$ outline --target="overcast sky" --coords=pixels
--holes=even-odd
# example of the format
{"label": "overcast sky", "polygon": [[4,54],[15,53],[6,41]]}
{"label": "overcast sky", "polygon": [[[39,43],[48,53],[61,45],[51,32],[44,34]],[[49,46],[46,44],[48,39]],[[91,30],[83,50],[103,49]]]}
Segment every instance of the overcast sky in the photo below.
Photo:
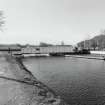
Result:
{"label": "overcast sky", "polygon": [[100,30],[105,29],[105,0],[0,0],[0,10],[4,10],[4,15],[6,18],[6,23],[4,28],[4,32],[0,32],[0,43],[19,43],[24,44],[28,43],[33,44],[38,44],[40,41],[45,42],[56,44],[60,44],[61,41],[63,41],[67,44],[74,44],[78,42],[87,38],[90,38],[100,33]]}

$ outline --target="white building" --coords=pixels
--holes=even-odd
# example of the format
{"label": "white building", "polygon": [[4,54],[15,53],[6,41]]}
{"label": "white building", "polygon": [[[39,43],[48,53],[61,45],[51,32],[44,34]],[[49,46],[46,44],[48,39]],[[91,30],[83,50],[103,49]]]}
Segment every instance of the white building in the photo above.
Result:
{"label": "white building", "polygon": [[44,47],[38,46],[29,46],[29,45],[21,49],[21,52],[25,54],[43,54],[56,53],[68,53],[73,52],[73,46],[69,45],[57,45]]}

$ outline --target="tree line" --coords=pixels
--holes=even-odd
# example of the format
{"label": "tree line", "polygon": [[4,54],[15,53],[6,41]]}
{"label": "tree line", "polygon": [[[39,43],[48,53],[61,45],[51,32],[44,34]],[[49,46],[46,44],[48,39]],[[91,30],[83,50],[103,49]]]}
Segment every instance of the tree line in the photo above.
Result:
{"label": "tree line", "polygon": [[102,34],[98,35],[94,37],[91,39],[82,41],[78,43],[77,42],[78,47],[82,48],[83,49],[99,50],[105,50],[105,34]]}

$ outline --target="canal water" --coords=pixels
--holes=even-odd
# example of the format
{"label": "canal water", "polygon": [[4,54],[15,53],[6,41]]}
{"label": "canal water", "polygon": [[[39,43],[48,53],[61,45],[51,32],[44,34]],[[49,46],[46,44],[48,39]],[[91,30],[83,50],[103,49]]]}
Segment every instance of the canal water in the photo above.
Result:
{"label": "canal water", "polygon": [[101,60],[87,59],[81,58],[63,57],[43,57],[41,58],[25,58],[23,61],[26,67],[32,72],[35,77],[51,88],[67,102],[71,105],[105,105],[105,61]]}

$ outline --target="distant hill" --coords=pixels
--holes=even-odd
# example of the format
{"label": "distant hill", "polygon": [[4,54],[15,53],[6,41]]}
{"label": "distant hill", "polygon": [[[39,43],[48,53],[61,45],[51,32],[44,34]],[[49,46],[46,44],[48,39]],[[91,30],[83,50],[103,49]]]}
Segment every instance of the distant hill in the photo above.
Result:
{"label": "distant hill", "polygon": [[78,47],[89,49],[97,50],[101,50],[105,49],[105,35],[101,34],[97,36],[96,36],[89,40],[85,40],[78,43],[77,42]]}

